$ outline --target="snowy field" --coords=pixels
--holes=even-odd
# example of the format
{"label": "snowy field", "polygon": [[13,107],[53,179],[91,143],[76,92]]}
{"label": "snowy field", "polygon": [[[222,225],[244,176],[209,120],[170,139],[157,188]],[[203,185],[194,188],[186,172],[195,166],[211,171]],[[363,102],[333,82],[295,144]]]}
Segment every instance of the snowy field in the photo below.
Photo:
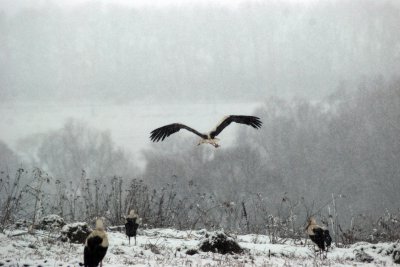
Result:
{"label": "snowy field", "polygon": [[[244,253],[239,255],[224,255],[208,252],[200,252],[192,256],[186,254],[186,250],[197,247],[206,234],[206,230],[194,231],[179,231],[172,229],[153,229],[139,231],[136,247],[133,243],[129,246],[125,234],[118,232],[108,232],[110,245],[106,256],[102,263],[104,267],[133,266],[257,266],[399,266],[393,262],[392,255],[394,250],[400,244],[390,243],[371,244],[367,243],[357,243],[348,248],[333,248],[328,254],[328,258],[321,260],[314,252],[314,247],[309,241],[304,245],[299,241],[295,242],[288,240],[282,244],[271,244],[268,237],[264,235],[240,235],[236,237],[241,247],[246,249]],[[79,266],[83,259],[83,245],[64,243],[58,240],[58,233],[41,231],[37,231],[34,235],[26,234],[21,230],[16,231],[7,231],[0,235],[0,266],[56,266],[60,267],[67,266]],[[373,257],[373,261],[369,263],[361,262],[357,255],[358,251],[363,251]]]}

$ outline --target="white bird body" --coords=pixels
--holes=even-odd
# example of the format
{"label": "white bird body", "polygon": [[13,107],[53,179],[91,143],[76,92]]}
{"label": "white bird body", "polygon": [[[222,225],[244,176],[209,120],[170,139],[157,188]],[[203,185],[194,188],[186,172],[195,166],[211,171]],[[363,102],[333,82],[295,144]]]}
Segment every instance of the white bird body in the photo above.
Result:
{"label": "white bird body", "polygon": [[212,145],[216,148],[217,148],[221,145],[217,144],[219,143],[217,142],[221,140],[217,138],[208,138],[210,139],[206,138],[208,139],[200,139],[198,145],[204,144],[208,144]]}

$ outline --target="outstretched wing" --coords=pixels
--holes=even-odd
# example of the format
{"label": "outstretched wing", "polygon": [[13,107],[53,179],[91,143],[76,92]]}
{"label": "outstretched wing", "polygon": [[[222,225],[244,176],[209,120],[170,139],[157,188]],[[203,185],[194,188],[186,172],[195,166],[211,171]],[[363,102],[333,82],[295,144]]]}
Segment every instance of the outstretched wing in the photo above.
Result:
{"label": "outstretched wing", "polygon": [[183,124],[178,123],[174,123],[169,125],[163,126],[154,130],[151,132],[150,139],[154,142],[162,141],[167,137],[177,132],[181,129],[185,129],[203,138],[207,138],[207,136]]}
{"label": "outstretched wing", "polygon": [[260,119],[260,118],[253,116],[235,115],[231,115],[224,118],[219,125],[217,125],[215,129],[210,132],[210,137],[213,138],[223,131],[231,122],[235,122],[237,123],[249,125],[257,129],[261,127],[262,123]]}

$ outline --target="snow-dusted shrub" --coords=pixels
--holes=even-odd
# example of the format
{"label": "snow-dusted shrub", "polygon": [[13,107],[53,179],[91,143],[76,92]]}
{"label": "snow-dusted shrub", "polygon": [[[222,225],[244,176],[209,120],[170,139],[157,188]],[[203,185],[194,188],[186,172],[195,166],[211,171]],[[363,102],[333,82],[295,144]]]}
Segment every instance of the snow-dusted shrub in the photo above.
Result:
{"label": "snow-dusted shrub", "polygon": [[30,223],[28,220],[24,219],[20,219],[18,220],[14,223],[15,227],[15,228],[19,229],[20,228],[28,227]]}
{"label": "snow-dusted shrub", "polygon": [[373,261],[374,259],[374,258],[364,251],[362,247],[360,250],[355,250],[355,260],[360,262],[364,262],[365,264],[365,262],[369,263]]}
{"label": "snow-dusted shrub", "polygon": [[400,238],[400,214],[394,214],[390,212],[387,210],[385,210],[385,214],[379,218],[378,223],[377,223],[379,227],[378,231],[379,235],[377,235],[377,239],[379,239],[379,241],[392,241],[399,240]]}
{"label": "snow-dusted shrub", "polygon": [[211,234],[206,234],[206,238],[200,242],[200,244],[199,248],[201,251],[208,252],[210,251],[213,252],[224,254],[231,253],[229,254],[237,253],[241,253],[244,251],[243,250],[235,240],[230,236],[224,232],[220,231],[216,231]]}
{"label": "snow-dusted shrub", "polygon": [[107,227],[107,230],[110,232],[124,232],[125,230],[125,226],[121,225],[116,225],[118,226],[111,226]]}
{"label": "snow-dusted shrub", "polygon": [[198,253],[198,250],[196,249],[188,249],[186,252],[187,255],[194,255]]}
{"label": "snow-dusted shrub", "polygon": [[373,218],[362,214],[356,216],[352,218],[352,226],[348,229],[342,230],[340,226],[341,233],[340,237],[343,244],[351,244],[362,241],[366,241],[372,243],[384,242],[400,240],[400,214],[394,214],[386,210],[384,215],[380,217],[377,221]]}
{"label": "snow-dusted shrub", "polygon": [[208,234],[208,231],[205,229],[199,229],[201,230],[197,230],[196,233],[196,234],[204,236]]}
{"label": "snow-dusted shrub", "polygon": [[160,253],[160,248],[156,245],[158,244],[154,244],[151,243],[147,244],[143,247],[145,247],[145,249],[151,249],[149,250],[155,254],[160,254],[161,252]]}
{"label": "snow-dusted shrub", "polygon": [[115,255],[121,255],[125,254],[125,251],[118,247],[112,247],[110,250],[111,253]]}
{"label": "snow-dusted shrub", "polygon": [[23,168],[19,168],[16,173],[15,178],[13,178],[6,172],[0,170],[0,231],[2,231],[5,226],[10,223],[13,223],[15,220],[19,211],[21,211],[21,204],[23,197],[27,196],[25,188],[24,189],[22,185],[22,181],[25,176],[26,172]]}
{"label": "snow-dusted shrub", "polygon": [[80,243],[84,243],[88,235],[90,234],[91,230],[86,222],[77,222],[75,223],[67,224],[62,228],[61,233],[61,239],[63,242]]}
{"label": "snow-dusted shrub", "polygon": [[64,219],[58,215],[52,214],[41,218],[41,219],[38,224],[38,229],[47,230],[51,230],[60,228],[64,226],[65,224]]}

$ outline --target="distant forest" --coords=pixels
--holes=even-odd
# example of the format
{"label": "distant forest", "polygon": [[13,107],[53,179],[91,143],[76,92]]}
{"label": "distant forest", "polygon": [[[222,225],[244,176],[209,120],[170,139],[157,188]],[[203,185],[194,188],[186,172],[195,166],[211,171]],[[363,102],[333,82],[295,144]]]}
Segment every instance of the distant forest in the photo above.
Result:
{"label": "distant forest", "polygon": [[269,96],[298,96],[319,98],[335,91],[340,83],[347,83],[354,87],[362,80],[379,75],[389,79],[400,72],[400,35],[396,33],[400,24],[399,5],[389,1],[356,0],[352,1],[328,1],[309,4],[277,2],[243,4],[240,8],[210,6],[155,8],[134,8],[95,4],[88,4],[75,9],[62,9],[55,6],[22,9],[15,14],[0,13],[0,101],[33,101],[37,100],[66,101],[102,101],[127,102],[150,98],[165,101],[207,101],[212,97],[235,101],[241,99],[252,101]]}
{"label": "distant forest", "polygon": [[[271,98],[254,113],[262,119],[264,125],[258,132],[251,129],[241,129],[238,134],[235,147],[223,148],[215,151],[190,145],[178,137],[173,144],[158,144],[145,153],[148,164],[144,174],[144,180],[162,186],[163,182],[173,177],[177,183],[186,185],[195,184],[201,191],[214,193],[219,200],[238,203],[261,195],[265,200],[265,205],[272,210],[277,210],[285,196],[302,205],[307,206],[315,212],[322,208],[326,210],[325,202],[330,202],[334,194],[342,214],[349,219],[352,215],[364,213],[373,216],[380,215],[385,209],[394,210],[399,209],[400,171],[399,161],[400,155],[400,80],[385,83],[381,78],[367,83],[362,83],[354,93],[347,93],[347,88],[341,88],[325,102],[316,104],[303,100],[286,101],[281,99]],[[188,191],[186,187],[182,192]]]}

